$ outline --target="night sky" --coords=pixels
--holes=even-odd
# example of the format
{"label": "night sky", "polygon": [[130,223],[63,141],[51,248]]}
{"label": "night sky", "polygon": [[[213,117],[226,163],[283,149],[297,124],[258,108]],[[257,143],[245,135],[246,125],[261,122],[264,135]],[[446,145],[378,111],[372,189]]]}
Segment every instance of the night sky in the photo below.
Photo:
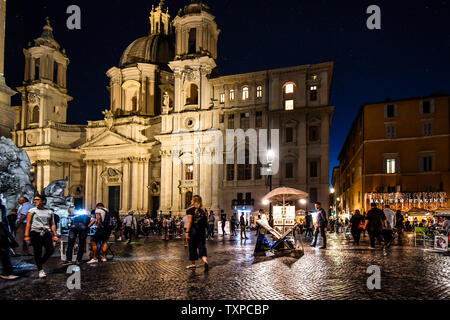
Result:
{"label": "night sky", "polygon": [[[222,75],[242,73],[296,65],[335,61],[335,69],[330,103],[335,106],[330,145],[330,170],[338,164],[337,157],[359,107],[364,103],[383,101],[387,98],[398,99],[428,95],[438,91],[450,92],[450,0],[430,1],[352,1],[297,0],[293,1],[233,0],[207,0],[220,30],[218,66]],[[87,120],[98,120],[103,118],[101,111],[109,108],[108,80],[105,73],[110,67],[117,66],[123,52],[132,41],[147,34],[150,29],[148,17],[152,4],[158,5],[159,0],[93,0],[87,1],[67,0],[7,0],[6,49],[6,77],[8,86],[15,88],[22,84],[24,71],[23,47],[40,35],[47,15],[51,18],[55,38],[66,51],[70,59],[67,82],[69,93],[75,99],[69,104],[68,123],[87,124]],[[80,5],[82,13],[82,30],[68,30],[66,26],[66,8],[73,4]],[[370,30],[366,28],[367,6],[377,4],[381,9],[381,30]],[[166,0],[172,17],[191,0]],[[20,95],[13,97],[13,105],[20,105]]]}

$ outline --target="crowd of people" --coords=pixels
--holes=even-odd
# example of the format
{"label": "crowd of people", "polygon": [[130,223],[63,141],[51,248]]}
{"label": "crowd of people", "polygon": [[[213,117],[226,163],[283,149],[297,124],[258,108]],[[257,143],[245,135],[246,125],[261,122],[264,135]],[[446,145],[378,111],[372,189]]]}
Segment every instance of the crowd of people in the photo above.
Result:
{"label": "crowd of people", "polygon": [[[189,247],[189,259],[191,263],[187,268],[191,269],[196,268],[196,261],[201,258],[207,271],[208,267],[206,240],[214,240],[216,221],[215,213],[204,208],[201,197],[197,195],[192,198],[191,204],[184,217],[173,217],[171,213],[154,218],[147,214],[139,218],[131,211],[122,219],[118,212],[112,213],[100,202],[90,214],[75,214],[75,207],[70,207],[62,227],[67,228],[68,244],[65,252],[66,257],[62,264],[72,264],[73,250],[77,247],[76,263],[81,264],[85,254],[86,242],[89,235],[92,257],[87,263],[92,264],[106,262],[110,236],[114,235],[116,241],[126,240],[128,245],[141,236],[148,238],[151,233],[166,241],[185,238],[184,246]],[[6,217],[6,207],[0,203],[2,214],[2,222],[0,226],[0,252],[3,269],[2,278],[10,280],[18,278],[13,273],[10,256],[33,256],[40,278],[45,278],[44,265],[54,252],[55,244],[60,240],[57,230],[61,219],[46,206],[46,196],[38,195],[33,198],[34,206],[25,196],[18,199],[18,208],[14,209]],[[416,217],[412,224],[405,218],[400,210],[394,212],[387,204],[383,211],[373,204],[368,212],[363,214],[357,209],[351,218],[329,217],[318,201],[315,206],[317,216],[314,222],[311,213],[307,212],[304,219],[295,229],[295,233],[311,240],[311,246],[317,246],[319,234],[322,242],[320,249],[327,249],[327,232],[344,233],[351,233],[354,245],[360,245],[361,233],[368,233],[371,249],[375,248],[377,242],[388,248],[396,237],[402,243],[403,233],[422,226],[432,227],[441,226],[448,232],[450,231],[450,219],[425,220],[419,222]],[[237,236],[237,226],[240,226],[240,236],[242,240],[248,239],[246,231],[250,225],[243,212],[238,220],[235,213],[228,222],[225,214],[221,210],[220,219],[222,236],[227,235],[225,226],[229,223],[230,236]],[[259,216],[265,213],[260,209]]]}
{"label": "crowd of people", "polygon": [[[110,236],[114,236],[115,241],[121,241],[126,240],[128,245],[141,236],[148,238],[151,234],[159,236],[166,241],[185,237],[185,246],[189,247],[189,260],[194,261],[201,257],[207,270],[206,248],[205,241],[214,239],[216,220],[214,212],[203,208],[200,195],[193,197],[191,204],[184,217],[173,217],[171,213],[154,218],[147,214],[142,217],[138,217],[131,211],[122,219],[118,212],[111,213],[101,202],[89,213],[77,214],[73,206],[68,208],[68,215],[61,220],[51,209],[46,207],[46,197],[42,195],[36,195],[33,199],[33,204],[25,197],[21,197],[18,201],[18,207],[11,210],[9,215],[6,215],[6,207],[0,203],[2,218],[0,226],[0,252],[3,269],[2,279],[14,280],[18,277],[14,275],[10,256],[33,256],[38,272],[39,278],[45,278],[44,265],[55,251],[55,244],[60,241],[59,231],[67,236],[67,243],[63,265],[67,265],[75,263],[82,264],[86,251],[88,237],[93,257],[86,263],[94,264],[107,261],[107,253],[110,246]],[[232,235],[236,235],[236,226],[241,225],[241,239],[248,239],[246,232],[248,222],[242,214],[238,222],[235,216],[229,221]],[[225,227],[227,219],[221,210],[222,234],[226,236]],[[71,261],[76,247],[76,262]],[[189,268],[193,268],[194,264],[190,264]]]}

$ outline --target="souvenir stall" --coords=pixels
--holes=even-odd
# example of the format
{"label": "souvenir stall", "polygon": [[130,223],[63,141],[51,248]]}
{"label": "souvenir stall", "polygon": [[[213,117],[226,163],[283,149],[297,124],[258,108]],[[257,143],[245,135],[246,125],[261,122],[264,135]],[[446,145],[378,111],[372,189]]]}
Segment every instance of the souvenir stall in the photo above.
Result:
{"label": "souvenir stall", "polygon": [[266,219],[262,219],[257,221],[260,226],[271,234],[274,241],[270,243],[265,236],[264,233],[259,234],[258,237],[255,249],[255,253],[263,253],[267,250],[270,250],[276,254],[287,254],[299,257],[303,256],[303,244],[300,237],[299,242],[294,236],[293,230],[297,227],[295,207],[292,203],[298,200],[308,198],[308,193],[292,188],[281,187],[274,190],[267,194],[262,200],[269,201],[273,206],[273,226],[270,226]]}

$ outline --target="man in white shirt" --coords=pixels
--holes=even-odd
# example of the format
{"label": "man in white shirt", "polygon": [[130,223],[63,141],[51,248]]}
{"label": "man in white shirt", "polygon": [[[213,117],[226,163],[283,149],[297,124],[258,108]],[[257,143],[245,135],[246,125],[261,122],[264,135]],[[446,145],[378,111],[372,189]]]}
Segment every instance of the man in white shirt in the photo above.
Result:
{"label": "man in white shirt", "polygon": [[130,211],[123,221],[124,231],[125,238],[128,239],[128,244],[130,244],[131,243],[133,234],[136,232],[137,226],[137,222],[135,217],[134,216],[134,212],[132,211]]}
{"label": "man in white shirt", "polygon": [[395,213],[394,211],[390,209],[390,205],[385,205],[385,209],[383,211],[386,218],[385,223],[385,227],[383,231],[383,236],[385,241],[385,245],[388,247],[392,244],[393,240],[393,229],[395,226],[395,222],[396,218]]}

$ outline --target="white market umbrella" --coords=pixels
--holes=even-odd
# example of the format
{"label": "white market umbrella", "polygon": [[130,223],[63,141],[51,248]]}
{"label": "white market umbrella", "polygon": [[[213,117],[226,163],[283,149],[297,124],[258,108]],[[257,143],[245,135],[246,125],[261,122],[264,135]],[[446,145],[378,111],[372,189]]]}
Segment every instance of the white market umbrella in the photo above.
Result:
{"label": "white market umbrella", "polygon": [[263,200],[267,200],[271,202],[276,201],[282,201],[284,206],[285,201],[289,201],[303,199],[308,198],[309,194],[303,191],[292,188],[286,187],[280,187],[273,190],[264,196]]}
{"label": "white market umbrella", "polygon": [[434,215],[439,216],[450,216],[450,208],[439,208],[435,210],[434,211]]}
{"label": "white market umbrella", "polygon": [[424,216],[430,213],[431,212],[424,209],[415,207],[413,207],[407,212],[405,213],[409,216]]}

